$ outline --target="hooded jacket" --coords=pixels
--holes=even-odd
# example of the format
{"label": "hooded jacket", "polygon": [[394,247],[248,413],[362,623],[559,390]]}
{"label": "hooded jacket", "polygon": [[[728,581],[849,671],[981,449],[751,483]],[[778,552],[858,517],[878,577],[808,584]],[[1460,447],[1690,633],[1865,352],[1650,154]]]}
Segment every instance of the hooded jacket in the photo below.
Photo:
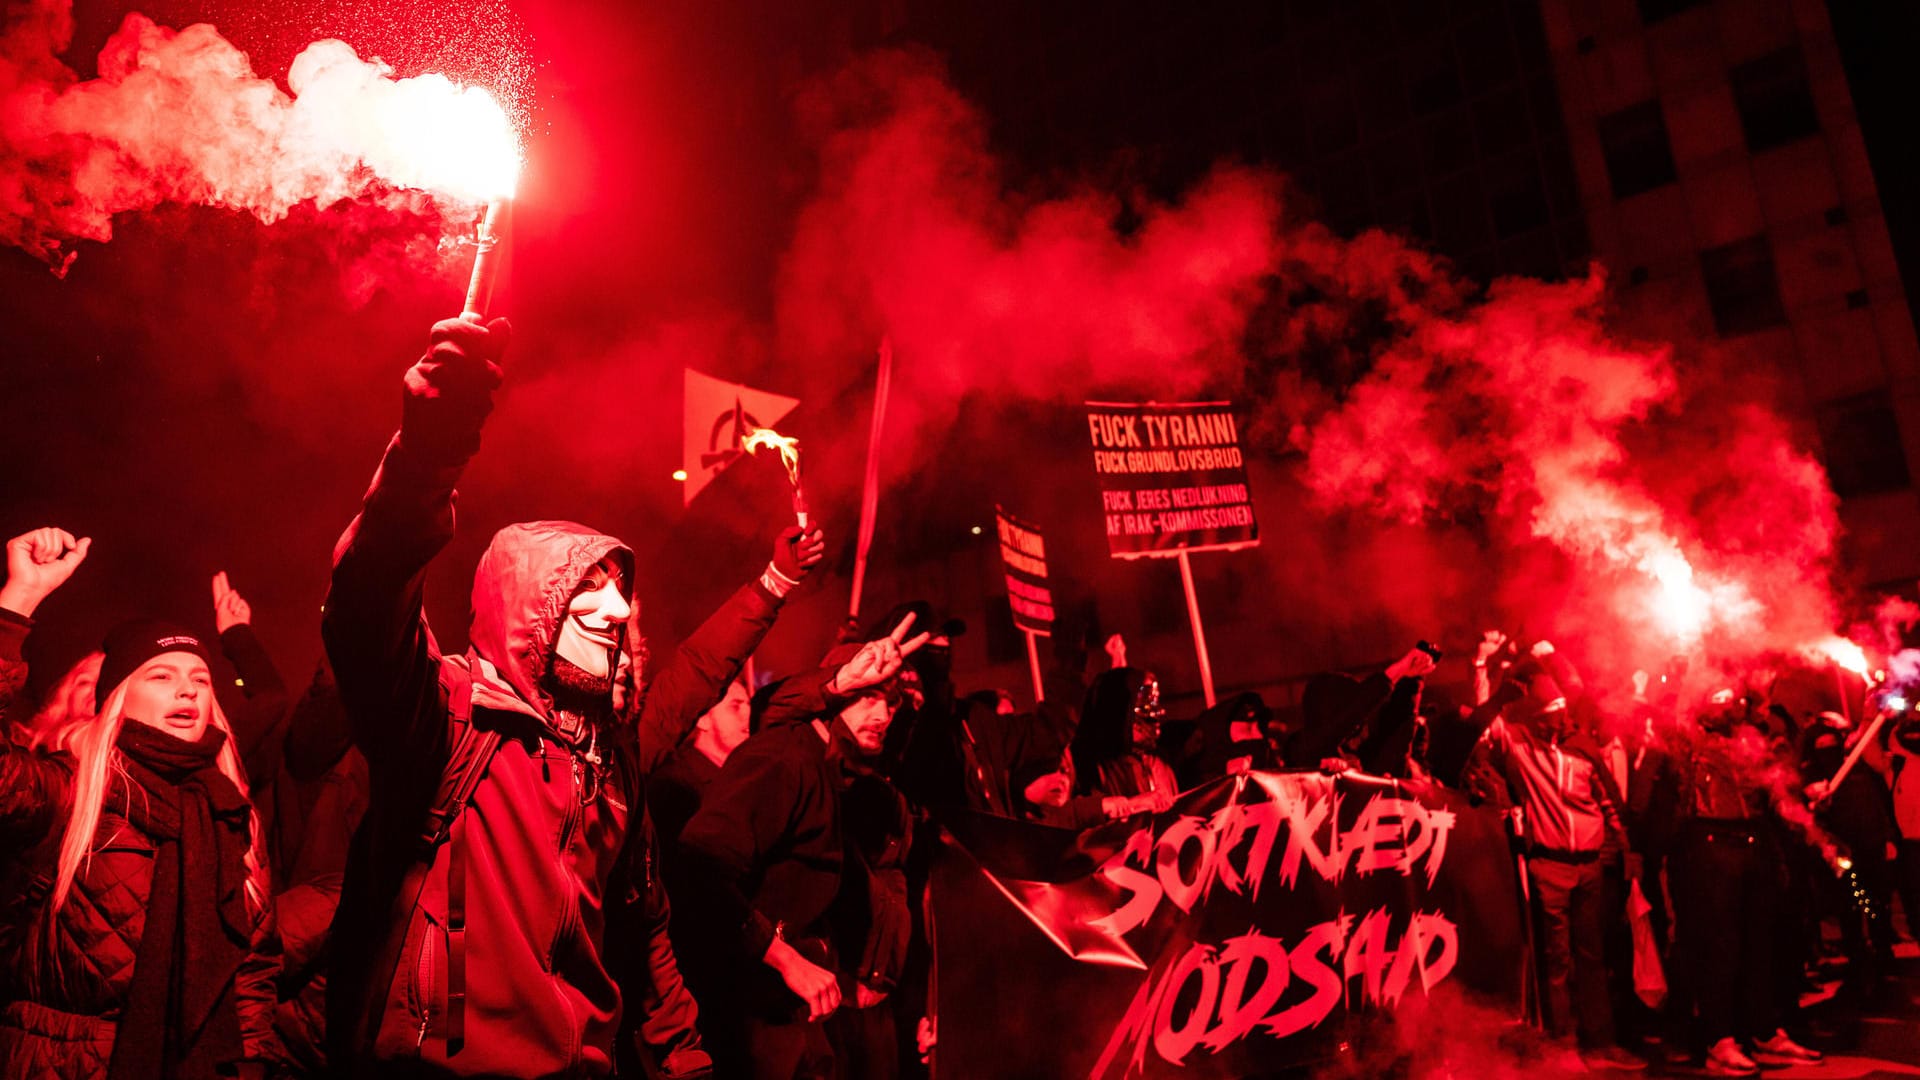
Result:
{"label": "hooded jacket", "polygon": [[[632,553],[617,541],[568,522],[535,522],[501,529],[478,563],[472,597],[471,648],[465,656],[442,656],[423,615],[421,582],[428,562],[451,535],[453,469],[423,476],[396,439],[358,517],[338,546],[322,632],[356,742],[368,764],[370,791],[366,823],[355,838],[335,929],[336,970],[329,988],[329,1026],[335,1061],[356,1069],[418,1059],[456,1075],[605,1075],[608,1071],[622,1002],[600,953],[606,893],[637,792],[621,769],[593,767],[583,748],[560,744],[551,730],[552,696],[541,686],[569,596],[593,565],[611,554],[624,563],[631,581]],[[456,839],[425,855],[431,867],[407,923],[398,965],[377,972],[400,880],[419,852],[419,832],[452,748],[458,712],[503,736],[485,774],[456,824]],[[454,843],[466,845],[464,1040],[456,1047],[448,1041],[449,853]]]}
{"label": "hooded jacket", "polygon": [[1075,764],[1077,793],[1119,796],[1134,796],[1158,789],[1174,795],[1180,789],[1171,767],[1153,752],[1134,746],[1132,734],[1134,699],[1150,675],[1141,669],[1126,667],[1105,671],[1093,681],[1069,748]]}
{"label": "hooded jacket", "polygon": [[[591,1076],[608,1074],[623,1001],[606,959],[603,936],[608,908],[642,886],[615,878],[630,825],[638,826],[640,777],[678,743],[700,711],[686,699],[723,692],[739,637],[763,628],[779,602],[758,585],[745,586],[701,633],[717,626],[729,642],[684,645],[653,685],[636,724],[602,724],[593,740],[570,746],[555,735],[552,699],[543,685],[569,596],[595,562],[612,555],[632,577],[634,554],[618,541],[567,521],[512,525],[495,536],[475,571],[469,651],[443,656],[423,614],[423,584],[428,566],[453,535],[454,483],[476,444],[490,389],[444,341],[408,374],[407,412],[355,519],[339,542],[321,629],[356,744],[368,762],[369,796],[366,818],[354,841],[333,934],[335,968],[328,989],[328,1025],[333,1061],[358,1076],[426,1067],[450,1075]],[[454,826],[454,841],[425,851],[420,834],[463,718],[502,737],[479,784]],[[446,1028],[449,946],[449,851],[458,847],[465,862],[464,1039],[450,1045]],[[430,866],[417,904],[406,914],[393,911],[407,869],[421,860]],[[400,960],[391,970],[377,970],[397,949]]]}

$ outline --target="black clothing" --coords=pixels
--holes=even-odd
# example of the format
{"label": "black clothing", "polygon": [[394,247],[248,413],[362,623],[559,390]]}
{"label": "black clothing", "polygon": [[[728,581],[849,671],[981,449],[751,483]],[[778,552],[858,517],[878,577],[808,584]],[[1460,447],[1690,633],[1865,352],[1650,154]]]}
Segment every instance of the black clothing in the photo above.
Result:
{"label": "black clothing", "polygon": [[675,847],[685,827],[696,814],[722,769],[689,741],[676,749],[656,771],[649,775],[646,792],[649,810],[662,847],[670,851]]}
{"label": "black clothing", "polygon": [[188,742],[144,723],[125,723],[116,740],[127,774],[146,797],[127,801],[128,822],[156,842],[146,930],[142,936],[108,1074],[114,1080],[159,1076],[210,1077],[243,1056],[241,1029],[236,1003],[236,977],[248,955],[252,924],[246,895],[249,806],[246,798],[218,768],[217,755],[226,742],[226,733],[209,725],[198,741]]}
{"label": "black clothing", "polygon": [[699,810],[681,833],[680,852],[689,901],[683,905],[690,939],[699,938],[698,965],[711,971],[717,962],[754,985],[754,1003],[780,1017],[800,1004],[762,959],[778,928],[790,944],[804,952],[799,939],[826,940],[825,917],[840,886],[845,857],[839,796],[843,782],[838,761],[830,758],[828,745],[811,724],[786,724],[768,728],[750,738],[730,756]]}
{"label": "black clothing", "polygon": [[1677,911],[1676,968],[1688,972],[1706,1046],[1724,1037],[1749,1038],[1770,1036],[1779,1024],[1775,1008],[1774,946],[1777,896],[1783,886],[1770,831],[1761,822],[1693,820],[1685,827],[1669,873]]}

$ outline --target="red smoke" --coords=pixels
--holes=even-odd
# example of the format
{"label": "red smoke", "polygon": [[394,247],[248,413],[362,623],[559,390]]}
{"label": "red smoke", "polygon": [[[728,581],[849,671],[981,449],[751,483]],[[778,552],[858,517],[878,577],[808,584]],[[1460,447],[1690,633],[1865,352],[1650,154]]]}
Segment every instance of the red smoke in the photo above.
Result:
{"label": "red smoke", "polygon": [[1173,396],[1197,391],[1223,367],[1237,366],[1239,337],[1277,259],[1278,185],[1272,177],[1241,170],[1221,170],[1177,205],[1143,205],[1138,226],[1121,236],[1114,225],[1127,203],[1112,194],[1083,188],[1058,196],[1029,198],[1011,193],[999,161],[989,152],[984,122],[924,57],[887,52],[856,64],[802,100],[802,121],[819,141],[818,193],[802,213],[780,274],[779,338],[790,359],[805,364],[834,364],[871,353],[883,333],[891,333],[913,393],[926,403],[974,390],[1039,398],[1068,397],[1092,385],[1132,382]]}
{"label": "red smoke", "polygon": [[1724,386],[1685,387],[1666,348],[1620,343],[1604,326],[1604,278],[1596,269],[1587,279],[1560,284],[1510,279],[1496,282],[1481,302],[1433,309],[1399,306],[1394,332],[1366,375],[1337,404],[1308,410],[1293,438],[1307,454],[1308,481],[1322,502],[1406,520],[1440,521],[1479,511],[1501,562],[1515,569],[1526,545],[1542,541],[1564,557],[1566,581],[1521,575],[1540,635],[1553,628],[1579,637],[1611,667],[1650,666],[1666,654],[1698,650],[1729,664],[1769,651],[1806,651],[1835,625],[1827,578],[1836,534],[1835,503],[1819,466],[1791,441],[1782,422],[1754,403],[1727,399]]}
{"label": "red smoke", "polygon": [[1171,206],[1082,187],[1038,197],[1012,191],[980,117],[924,58],[889,53],[855,65],[805,98],[803,113],[819,144],[821,188],[803,212],[781,275],[778,347],[791,361],[822,368],[868,354],[884,333],[896,342],[910,414],[889,428],[894,436],[947,419],[966,391],[1064,400],[1117,388],[1165,400],[1205,392],[1251,397],[1269,431],[1305,454],[1304,480],[1322,507],[1428,527],[1465,521],[1478,531],[1502,600],[1539,635],[1562,634],[1608,673],[1651,665],[1676,652],[1701,652],[1730,664],[1774,649],[1804,652],[1836,626],[1828,579],[1837,532],[1834,501],[1821,470],[1778,417],[1692,356],[1682,371],[1669,348],[1621,341],[1606,327],[1606,281],[1599,271],[1565,284],[1503,279],[1479,296],[1441,261],[1379,231],[1344,240],[1296,212],[1275,175],[1223,168]]}
{"label": "red smoke", "polygon": [[512,190],[519,163],[518,137],[505,113],[486,91],[457,87],[437,74],[396,81],[384,63],[361,60],[343,41],[316,41],[295,58],[287,76],[290,93],[254,73],[247,56],[205,23],[175,31],[131,13],[98,56],[98,78],[82,81],[57,59],[70,43],[73,27],[69,0],[34,0],[8,26],[0,52],[0,239],[33,253],[62,274],[74,256],[73,241],[111,239],[113,215],[174,203],[232,208],[272,223],[304,203],[321,209],[372,195],[405,206],[399,188],[429,192],[453,212]]}

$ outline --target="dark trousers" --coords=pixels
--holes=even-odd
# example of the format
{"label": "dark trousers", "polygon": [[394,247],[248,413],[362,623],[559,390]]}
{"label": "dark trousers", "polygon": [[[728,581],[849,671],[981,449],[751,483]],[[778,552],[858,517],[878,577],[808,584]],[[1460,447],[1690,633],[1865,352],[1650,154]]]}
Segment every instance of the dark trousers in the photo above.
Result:
{"label": "dark trousers", "polygon": [[[1894,886],[1893,865],[1885,858],[1884,844],[1860,843],[1853,849],[1853,877],[1828,878],[1834,885],[1844,951],[1848,958],[1848,981],[1859,986],[1867,986],[1892,973],[1894,936],[1891,908]],[[1864,901],[1852,895],[1856,888],[1864,895]]]}
{"label": "dark trousers", "polygon": [[856,1008],[850,998],[827,1020],[828,1034],[844,1080],[899,1080],[901,1051],[891,998],[867,1009]]}
{"label": "dark trousers", "polygon": [[1782,876],[1770,840],[1752,828],[1695,821],[1684,829],[1680,851],[1669,863],[1670,878],[1676,888],[1676,967],[1686,966],[1703,1036],[1708,1046],[1724,1037],[1765,1037],[1775,1029],[1773,935],[1778,928],[1776,904]]}
{"label": "dark trousers", "polygon": [[1920,941],[1920,839],[1903,839],[1899,843],[1900,854],[1895,866],[1900,886],[1900,897],[1908,934]]}
{"label": "dark trousers", "polygon": [[830,1080],[835,1076],[834,1057],[823,1023],[800,1020],[774,1023],[750,1018],[745,1025],[745,1047],[751,1068],[745,1075],[757,1080]]}
{"label": "dark trousers", "polygon": [[1533,886],[1548,1031],[1557,1039],[1571,1038],[1577,1026],[1580,1045],[1591,1050],[1613,1044],[1614,1032],[1605,961],[1605,890],[1603,870],[1598,861],[1581,863],[1557,861],[1536,855],[1528,859],[1529,875]]}

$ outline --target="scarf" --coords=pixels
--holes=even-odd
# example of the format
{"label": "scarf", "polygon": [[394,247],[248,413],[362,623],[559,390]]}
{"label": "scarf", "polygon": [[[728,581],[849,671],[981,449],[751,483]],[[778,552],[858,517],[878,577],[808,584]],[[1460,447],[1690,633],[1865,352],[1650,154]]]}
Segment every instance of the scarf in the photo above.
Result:
{"label": "scarf", "polygon": [[234,979],[249,951],[251,926],[245,895],[249,803],[217,767],[217,756],[227,737],[212,726],[194,743],[141,723],[127,722],[115,741],[133,786],[127,819],[156,844],[146,920],[108,1071],[109,1080],[198,1080],[215,1077],[241,1059],[243,1051]]}

